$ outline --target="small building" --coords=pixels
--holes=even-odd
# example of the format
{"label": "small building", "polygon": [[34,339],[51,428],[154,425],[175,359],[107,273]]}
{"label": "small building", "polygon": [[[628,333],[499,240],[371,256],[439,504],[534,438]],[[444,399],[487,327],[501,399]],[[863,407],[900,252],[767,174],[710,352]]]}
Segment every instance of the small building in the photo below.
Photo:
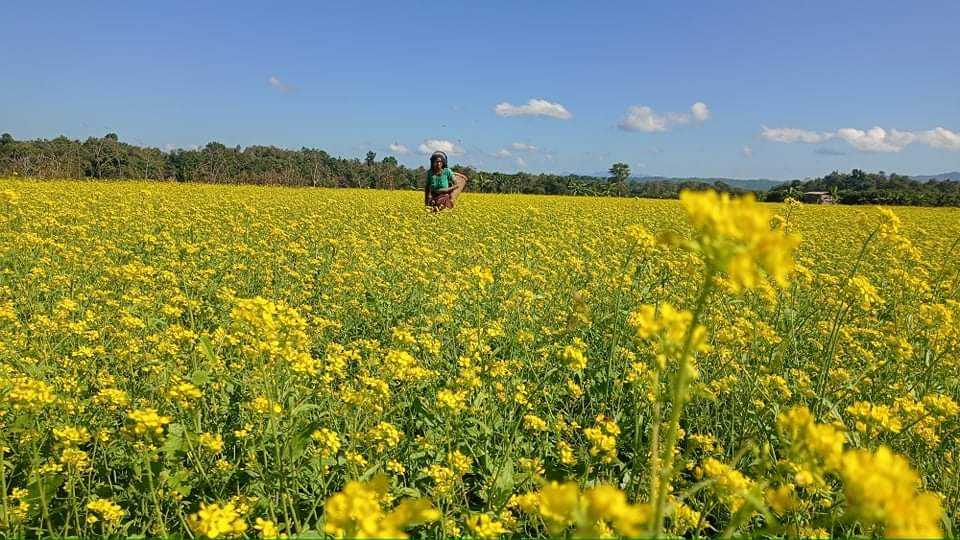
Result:
{"label": "small building", "polygon": [[821,191],[810,191],[802,194],[801,199],[802,203],[817,204],[833,204],[836,202],[829,192]]}

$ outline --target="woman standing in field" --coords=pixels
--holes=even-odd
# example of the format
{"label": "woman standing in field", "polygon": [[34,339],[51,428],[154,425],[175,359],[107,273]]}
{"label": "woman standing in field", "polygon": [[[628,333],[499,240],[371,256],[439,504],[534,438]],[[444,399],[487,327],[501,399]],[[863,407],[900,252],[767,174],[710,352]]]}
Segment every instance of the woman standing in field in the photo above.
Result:
{"label": "woman standing in field", "polygon": [[455,200],[465,187],[466,179],[464,175],[454,172],[449,168],[446,154],[440,150],[432,154],[430,158],[430,168],[427,173],[424,191],[425,199],[425,205],[434,211],[453,208]]}

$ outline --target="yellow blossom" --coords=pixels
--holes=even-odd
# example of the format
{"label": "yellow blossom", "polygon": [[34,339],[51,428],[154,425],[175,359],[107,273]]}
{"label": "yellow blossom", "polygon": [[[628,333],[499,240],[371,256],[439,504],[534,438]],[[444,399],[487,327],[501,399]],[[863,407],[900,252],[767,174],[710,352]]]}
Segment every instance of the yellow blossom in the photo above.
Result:
{"label": "yellow blossom", "polygon": [[752,193],[734,198],[726,193],[718,193],[712,190],[698,191],[683,190],[680,195],[680,203],[686,212],[696,234],[693,245],[703,256],[707,265],[726,274],[735,291],[756,288],[760,280],[759,269],[764,270],[780,287],[788,284],[788,277],[794,266],[793,251],[800,239],[794,235],[770,227],[771,215],[766,208],[756,203]]}
{"label": "yellow blossom", "polygon": [[243,517],[233,503],[217,503],[209,504],[201,503],[199,511],[189,516],[188,523],[193,531],[200,536],[211,539],[240,536],[247,530],[247,525]]}

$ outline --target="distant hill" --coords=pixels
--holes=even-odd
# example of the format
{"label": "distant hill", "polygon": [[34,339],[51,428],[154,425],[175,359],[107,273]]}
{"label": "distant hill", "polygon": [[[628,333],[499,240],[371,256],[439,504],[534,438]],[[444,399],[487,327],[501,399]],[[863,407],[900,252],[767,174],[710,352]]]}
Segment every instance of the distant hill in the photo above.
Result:
{"label": "distant hill", "polygon": [[947,180],[960,181],[960,172],[956,171],[932,175],[919,175],[911,176],[910,178],[917,181],[925,182],[931,180],[943,181]]}
{"label": "distant hill", "polygon": [[697,182],[711,184],[718,182],[722,182],[732,187],[746,190],[757,191],[765,191],[781,185],[785,182],[766,179],[736,179],[717,177],[713,178],[699,177],[682,177],[644,176],[632,177],[630,181],[641,182],[653,182],[657,181],[678,183],[683,182]]}

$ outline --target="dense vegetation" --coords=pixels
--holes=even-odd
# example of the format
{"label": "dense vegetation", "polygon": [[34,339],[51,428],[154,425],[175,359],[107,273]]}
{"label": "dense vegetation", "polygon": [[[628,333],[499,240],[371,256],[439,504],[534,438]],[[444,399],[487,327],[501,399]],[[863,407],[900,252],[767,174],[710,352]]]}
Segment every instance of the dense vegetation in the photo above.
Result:
{"label": "dense vegetation", "polygon": [[704,192],[685,192],[678,200],[476,194],[454,212],[424,213],[419,192],[165,183],[4,179],[0,187],[0,449],[0,538],[279,538],[473,538],[801,538],[956,537],[960,506],[960,209],[766,204]]}
{"label": "dense vegetation", "polygon": [[[228,183],[299,186],[395,189],[418,189],[425,172],[423,167],[412,169],[399,164],[391,155],[379,160],[374,152],[368,152],[364,159],[335,157],[322,150],[307,148],[292,150],[268,146],[229,147],[214,141],[199,149],[178,149],[168,152],[152,147],[143,147],[121,142],[116,134],[80,141],[61,136],[51,140],[18,141],[5,132],[0,138],[0,174],[43,178],[144,179],[176,180],[183,182]],[[611,167],[609,177],[573,175],[486,172],[458,166],[453,167],[471,178],[471,191],[494,193],[625,196],[654,198],[676,198],[682,189],[710,189],[737,194],[748,191],[720,180],[707,182],[702,179],[631,179],[627,164],[617,163]],[[812,190],[831,191],[841,203],[946,206],[960,206],[960,181],[918,182],[897,174],[867,173],[855,169],[849,174],[835,172],[822,178],[804,182],[797,180],[768,191],[756,190],[757,199],[779,201]]]}
{"label": "dense vegetation", "polygon": [[[262,184],[273,185],[397,189],[415,189],[421,186],[425,171],[423,167],[413,169],[400,165],[392,155],[378,161],[375,153],[369,152],[363,160],[334,157],[321,150],[306,148],[291,150],[269,146],[229,147],[213,141],[201,149],[178,149],[167,153],[155,148],[137,146],[121,142],[115,134],[79,141],[61,137],[51,140],[17,141],[5,133],[0,140],[0,173],[40,178],[151,179],[168,179],[185,182]],[[471,190],[492,193],[564,194],[577,195],[626,195],[656,198],[676,198],[681,188],[713,188],[722,191],[743,192],[723,183],[654,181],[644,182],[628,182],[629,170],[618,169],[618,174],[626,176],[607,179],[592,176],[518,173],[513,174],[480,172],[467,167],[454,166],[471,178]]]}
{"label": "dense vegetation", "polygon": [[838,202],[848,204],[915,205],[922,206],[960,206],[960,182],[948,180],[942,181],[931,180],[924,182],[917,181],[906,176],[881,172],[869,173],[855,168],[849,173],[833,172],[823,177],[807,181],[794,181],[774,188],[767,192],[765,200],[778,202],[790,197],[795,198],[806,191],[825,191],[831,193]]}

